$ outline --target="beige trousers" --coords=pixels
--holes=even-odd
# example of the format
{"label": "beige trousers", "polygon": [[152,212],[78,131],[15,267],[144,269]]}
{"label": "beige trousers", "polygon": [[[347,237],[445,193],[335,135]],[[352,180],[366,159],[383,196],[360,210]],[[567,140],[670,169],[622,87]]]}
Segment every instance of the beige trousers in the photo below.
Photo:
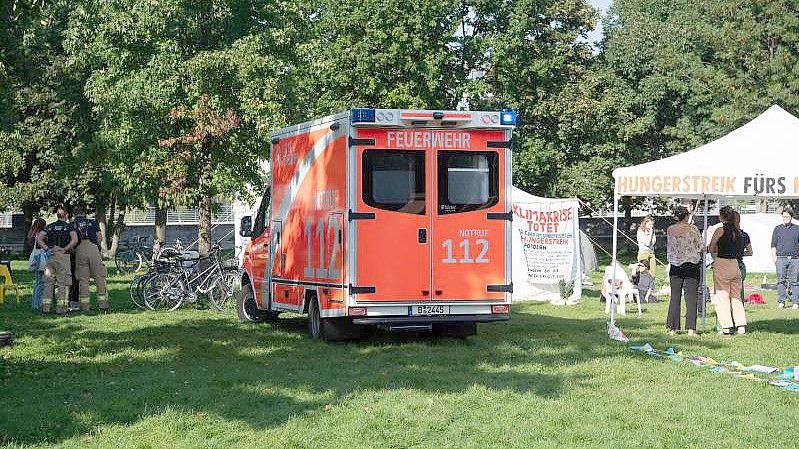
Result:
{"label": "beige trousers", "polygon": [[56,284],[59,288],[59,296],[57,303],[57,307],[66,307],[68,303],[69,288],[72,284],[72,276],[69,255],[65,253],[64,249],[59,247],[52,247],[52,255],[48,258],[44,274],[44,289],[42,297],[43,301],[48,304],[47,309],[53,298],[54,290]]}
{"label": "beige trousers", "polygon": [[83,240],[77,247],[75,251],[76,257],[76,269],[75,276],[79,284],[79,297],[81,303],[88,303],[90,299],[89,282],[90,277],[94,279],[98,301],[105,301],[107,296],[106,285],[107,270],[104,264],[98,247],[89,240]]}
{"label": "beige trousers", "polygon": [[713,266],[713,274],[715,295],[714,300],[714,304],[719,322],[722,328],[727,329],[739,326],[746,326],[747,322],[742,299],[740,294],[742,282],[741,275],[737,260],[731,259],[715,258]]}
{"label": "beige trousers", "polygon": [[656,275],[656,260],[655,256],[653,252],[649,250],[639,250],[637,258],[637,261],[648,260],[650,265],[650,272],[654,278]]}

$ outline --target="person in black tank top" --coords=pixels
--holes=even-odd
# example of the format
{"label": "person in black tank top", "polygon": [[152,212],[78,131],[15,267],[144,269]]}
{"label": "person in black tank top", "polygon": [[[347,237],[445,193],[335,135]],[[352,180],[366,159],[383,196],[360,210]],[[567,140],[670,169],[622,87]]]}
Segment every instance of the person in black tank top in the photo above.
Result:
{"label": "person in black tank top", "polygon": [[744,254],[744,240],[740,231],[737,227],[734,212],[729,206],[725,206],[720,211],[719,215],[722,226],[714,231],[708,250],[714,257],[713,269],[714,283],[714,304],[719,322],[725,335],[731,334],[733,326],[737,328],[739,334],[745,333],[747,321],[741,296],[741,274],[738,261]]}

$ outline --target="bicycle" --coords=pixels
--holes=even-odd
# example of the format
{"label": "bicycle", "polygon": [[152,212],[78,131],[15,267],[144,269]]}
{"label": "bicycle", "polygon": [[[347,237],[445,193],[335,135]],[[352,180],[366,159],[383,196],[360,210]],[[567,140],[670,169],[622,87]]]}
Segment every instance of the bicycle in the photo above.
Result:
{"label": "bicycle", "polygon": [[[143,287],[145,305],[152,310],[165,309],[169,311],[177,310],[184,302],[196,303],[201,295],[205,296],[212,307],[221,312],[230,307],[233,295],[231,287],[225,277],[225,273],[220,257],[220,250],[216,245],[207,258],[187,258],[180,256],[174,258],[174,262],[170,271],[166,273],[161,273],[149,278]],[[208,260],[209,264],[206,268],[200,268],[200,261]]]}
{"label": "bicycle", "polygon": [[150,270],[143,274],[134,277],[129,286],[129,298],[132,304],[136,307],[143,310],[148,308],[144,300],[144,294],[149,285],[149,283],[153,277],[159,274],[171,272],[171,262],[169,258],[158,259],[156,259]]}
{"label": "bicycle", "polygon": [[140,271],[145,265],[149,266],[153,255],[152,248],[144,244],[148,237],[136,235],[133,239],[128,239],[121,242],[123,249],[117,251],[115,255],[115,264],[119,272],[123,274]]}

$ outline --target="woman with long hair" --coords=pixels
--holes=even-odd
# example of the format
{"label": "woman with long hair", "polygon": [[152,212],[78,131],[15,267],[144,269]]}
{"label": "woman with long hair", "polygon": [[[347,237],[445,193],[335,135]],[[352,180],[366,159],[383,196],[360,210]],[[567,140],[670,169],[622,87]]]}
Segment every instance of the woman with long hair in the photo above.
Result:
{"label": "woman with long hair", "polygon": [[679,205],[673,211],[676,222],[667,229],[667,256],[669,264],[669,277],[671,289],[671,295],[666,326],[671,336],[675,335],[680,328],[681,314],[681,299],[684,293],[686,308],[686,317],[685,322],[688,335],[696,335],[697,302],[698,290],[700,279],[700,265],[703,243],[701,234],[691,221],[691,214],[685,206]]}
{"label": "woman with long hair", "polygon": [[719,216],[722,226],[716,229],[707,250],[714,256],[713,273],[715,295],[714,302],[718,319],[724,335],[731,335],[733,327],[737,327],[738,334],[745,334],[747,322],[741,295],[742,278],[738,260],[744,256],[745,243],[735,217],[735,213],[728,205],[720,209]]}
{"label": "woman with long hair", "polygon": [[655,249],[656,237],[654,227],[654,218],[650,215],[648,215],[642,219],[637,231],[637,241],[639,248],[637,259],[638,262],[645,260],[648,261],[650,274],[654,277],[656,273],[656,266]]}
{"label": "woman with long hair", "polygon": [[32,295],[32,308],[35,310],[40,310],[42,297],[44,289],[43,276],[43,272],[39,268],[45,266],[45,263],[39,261],[39,257],[45,257],[41,248],[38,248],[36,236],[43,230],[46,224],[45,220],[41,218],[36,218],[33,222],[27,237],[28,243],[33,249],[35,263],[30,267],[34,273],[34,279]]}

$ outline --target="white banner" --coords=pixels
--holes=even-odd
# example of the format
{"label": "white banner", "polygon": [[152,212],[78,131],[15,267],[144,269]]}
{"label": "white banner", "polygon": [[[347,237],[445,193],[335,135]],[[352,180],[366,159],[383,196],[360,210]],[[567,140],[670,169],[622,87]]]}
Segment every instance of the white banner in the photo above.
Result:
{"label": "white banner", "polygon": [[514,268],[514,300],[537,300],[557,302],[565,302],[570,298],[561,298],[560,282],[564,281],[574,289],[570,299],[579,298],[581,294],[582,274],[580,264],[580,240],[578,212],[578,203],[574,200],[545,200],[534,202],[514,202],[513,208]]}

